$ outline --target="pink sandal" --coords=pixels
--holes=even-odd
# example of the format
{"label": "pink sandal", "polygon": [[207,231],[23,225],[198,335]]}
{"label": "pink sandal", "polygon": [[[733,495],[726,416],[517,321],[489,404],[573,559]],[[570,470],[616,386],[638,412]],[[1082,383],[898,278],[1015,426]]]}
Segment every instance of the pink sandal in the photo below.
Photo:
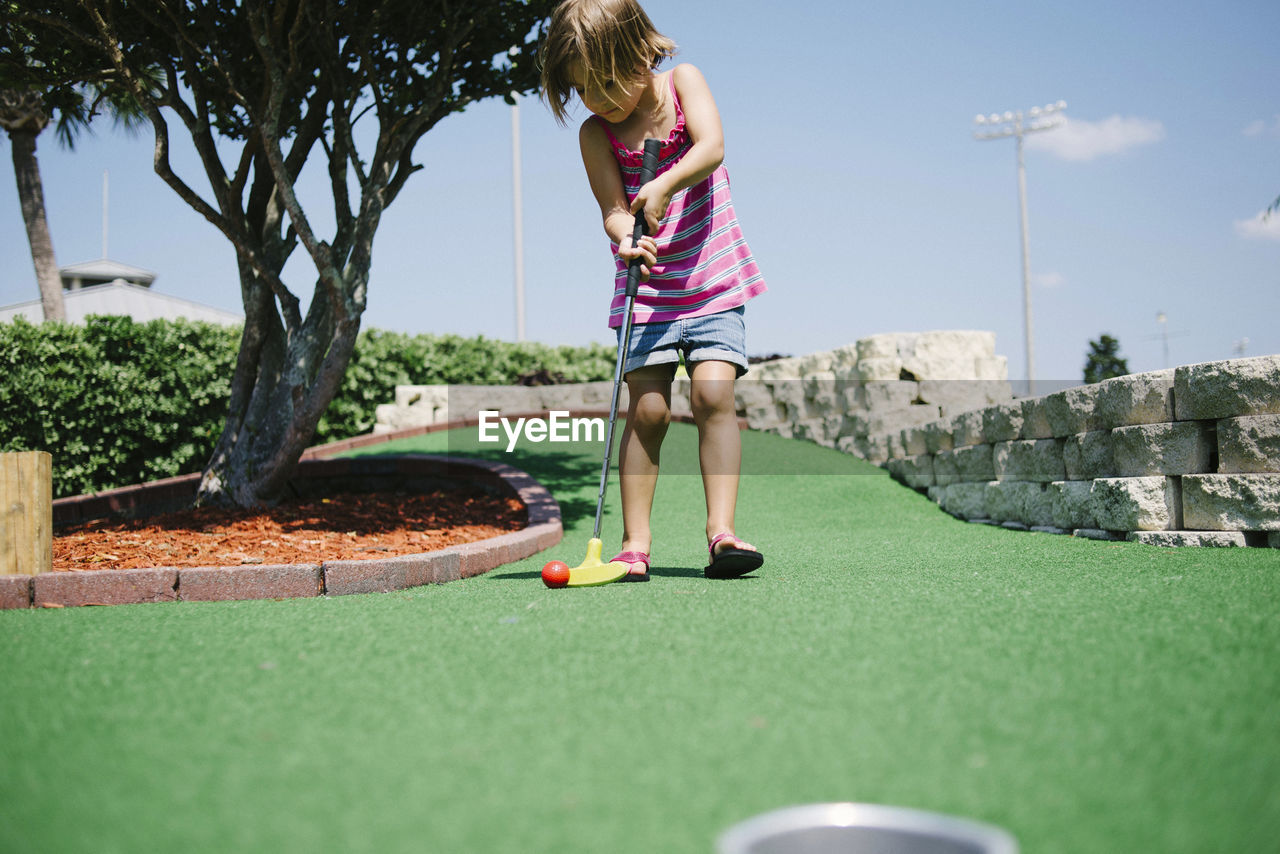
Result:
{"label": "pink sandal", "polygon": [[643,563],[646,571],[642,574],[629,572],[618,581],[625,582],[646,582],[650,580],[649,572],[650,564],[650,558],[648,554],[637,551],[624,551],[612,558],[610,562],[620,562],[630,564]]}
{"label": "pink sandal", "polygon": [[736,578],[751,572],[763,565],[764,557],[759,551],[750,550],[732,547],[716,552],[716,546],[726,538],[741,543],[746,543],[730,532],[723,532],[712,538],[708,546],[710,562],[704,570],[705,577],[715,579],[727,579]]}

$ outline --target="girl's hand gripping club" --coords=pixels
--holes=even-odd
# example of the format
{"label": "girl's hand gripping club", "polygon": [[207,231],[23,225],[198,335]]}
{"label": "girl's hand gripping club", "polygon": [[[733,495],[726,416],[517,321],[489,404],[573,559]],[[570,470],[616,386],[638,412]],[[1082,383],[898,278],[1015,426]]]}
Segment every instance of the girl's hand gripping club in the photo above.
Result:
{"label": "girl's hand gripping club", "polygon": [[[656,139],[645,139],[643,147],[643,157],[640,176],[640,188],[655,179],[661,147],[661,141]],[[633,298],[637,295],[641,274],[640,258],[630,261],[625,295],[629,298]],[[641,237],[648,233],[643,209],[636,213],[632,236],[632,247],[638,247]]]}

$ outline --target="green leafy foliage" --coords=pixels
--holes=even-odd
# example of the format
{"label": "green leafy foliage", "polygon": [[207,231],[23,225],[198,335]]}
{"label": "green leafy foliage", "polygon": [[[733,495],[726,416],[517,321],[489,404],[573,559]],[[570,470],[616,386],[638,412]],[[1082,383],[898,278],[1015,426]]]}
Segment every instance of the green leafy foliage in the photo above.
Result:
{"label": "green leafy foliage", "polygon": [[1118,340],[1105,332],[1097,341],[1090,341],[1084,369],[1084,382],[1088,384],[1096,383],[1109,378],[1127,375],[1129,371],[1126,359],[1120,355],[1120,346]]}
{"label": "green leafy foliage", "polygon": [[341,387],[319,422],[314,441],[322,443],[368,432],[373,428],[375,406],[393,401],[395,386],[407,384],[490,385],[514,384],[533,373],[544,372],[568,382],[583,382],[611,378],[616,352],[599,345],[578,347],[506,342],[482,337],[468,338],[456,335],[410,335],[368,329],[360,334]]}
{"label": "green leafy foliage", "polygon": [[[56,323],[33,324],[22,319],[0,326],[0,359],[10,368],[0,376],[0,451],[48,450],[53,455],[54,496],[64,497],[203,470],[223,427],[240,337],[240,329],[186,321],[136,322],[126,317],[91,317],[84,326]],[[541,371],[573,382],[611,378],[614,354],[604,346],[561,347],[447,335],[408,335],[369,329],[361,333],[341,388],[320,421],[315,440],[319,444],[370,431],[376,405],[391,402],[397,384],[511,384]]]}
{"label": "green leafy foliage", "polygon": [[11,368],[0,381],[0,451],[47,450],[54,455],[54,495],[62,497],[199,470],[211,452],[222,425],[239,336],[238,330],[205,323],[156,321],[140,324],[126,317],[91,317],[84,326],[55,323],[37,325],[21,320],[0,327],[0,356]]}

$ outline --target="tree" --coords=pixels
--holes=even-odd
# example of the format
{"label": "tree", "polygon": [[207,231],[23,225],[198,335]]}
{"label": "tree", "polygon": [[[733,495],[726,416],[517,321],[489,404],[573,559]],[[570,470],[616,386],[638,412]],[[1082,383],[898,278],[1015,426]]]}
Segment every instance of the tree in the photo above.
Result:
{"label": "tree", "polygon": [[17,191],[37,279],[44,320],[65,321],[61,279],[46,215],[42,183],[36,151],[37,138],[50,122],[50,115],[39,92],[0,88],[0,123],[10,138]]}
{"label": "tree", "polygon": [[[76,54],[75,43],[51,33],[45,38],[40,58],[32,55],[33,33],[18,18],[15,4],[6,3],[6,19],[0,27],[0,123],[10,138],[17,191],[36,274],[44,320],[65,320],[62,284],[46,213],[41,175],[36,151],[38,136],[52,123],[63,146],[72,148],[78,135],[104,105],[125,128],[136,128],[141,120],[140,108],[127,89],[112,84],[112,77],[98,65],[86,63]],[[30,84],[32,65],[39,67],[40,86]]]}
{"label": "tree", "polygon": [[1084,368],[1084,382],[1090,384],[1114,377],[1123,376],[1129,373],[1126,359],[1120,356],[1120,346],[1117,339],[1104,332],[1098,340],[1089,342],[1089,350]]}
{"label": "tree", "polygon": [[[55,0],[22,4],[16,14],[29,24],[78,41],[84,51],[130,87],[155,131],[154,169],[173,190],[228,238],[236,253],[245,321],[224,430],[201,481],[199,501],[249,506],[277,500],[344,374],[365,308],[374,236],[382,215],[420,166],[411,159],[416,142],[442,119],[483,98],[533,90],[538,80],[533,55],[553,0],[292,0],[283,3],[264,0]],[[318,233],[294,189],[302,168],[315,153],[327,170],[336,227],[327,238]],[[172,118],[191,137],[211,190],[206,197],[175,171],[168,157]],[[317,272],[314,292],[306,307],[280,277],[286,261],[301,245]],[[151,85],[144,72],[154,66],[163,76]]]}

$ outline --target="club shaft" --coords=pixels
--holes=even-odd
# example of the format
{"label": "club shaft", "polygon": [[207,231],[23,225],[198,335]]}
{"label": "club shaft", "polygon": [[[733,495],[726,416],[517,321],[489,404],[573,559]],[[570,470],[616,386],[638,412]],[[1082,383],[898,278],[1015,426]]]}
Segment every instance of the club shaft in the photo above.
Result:
{"label": "club shaft", "polygon": [[631,332],[634,297],[627,296],[623,324],[616,361],[608,424],[605,440],[605,453],[602,467],[593,534],[593,538],[599,539],[610,463],[612,456],[614,435],[627,347]]}
{"label": "club shaft", "polygon": [[[609,417],[593,533],[593,539],[599,539],[610,464],[613,448],[613,440],[626,358],[632,329],[634,300],[637,295],[641,273],[641,263],[638,258],[629,264],[622,325],[616,361]],[[641,186],[653,180],[656,175],[661,145],[660,140],[646,139],[640,177]],[[633,247],[638,245],[646,230],[644,211],[636,213],[633,231]]]}

